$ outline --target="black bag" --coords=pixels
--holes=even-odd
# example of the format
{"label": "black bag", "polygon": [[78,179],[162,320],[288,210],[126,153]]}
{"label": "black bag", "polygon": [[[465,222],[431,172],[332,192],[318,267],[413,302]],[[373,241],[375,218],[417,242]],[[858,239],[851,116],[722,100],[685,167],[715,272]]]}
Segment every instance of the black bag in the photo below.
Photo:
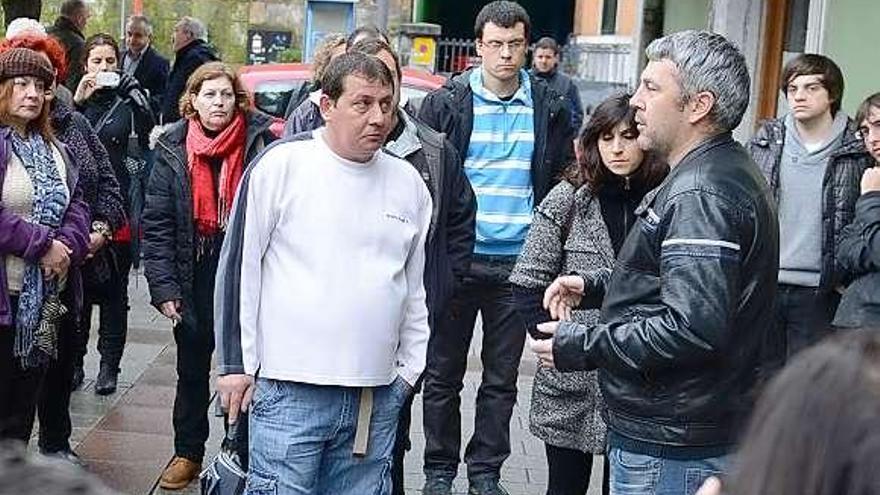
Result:
{"label": "black bag", "polygon": [[98,294],[110,280],[118,270],[118,266],[115,254],[109,241],[93,256],[84,263],[82,273],[84,290],[92,294]]}
{"label": "black bag", "polygon": [[247,475],[242,466],[236,450],[238,425],[243,422],[237,421],[229,425],[219,453],[203,471],[200,475],[201,495],[240,495],[244,493]]}

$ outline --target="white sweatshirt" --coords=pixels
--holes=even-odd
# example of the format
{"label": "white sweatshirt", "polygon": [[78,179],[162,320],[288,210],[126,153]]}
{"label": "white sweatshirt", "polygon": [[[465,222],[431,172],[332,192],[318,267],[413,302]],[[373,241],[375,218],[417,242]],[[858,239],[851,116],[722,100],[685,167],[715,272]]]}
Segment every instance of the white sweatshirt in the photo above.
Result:
{"label": "white sweatshirt", "polygon": [[412,385],[424,369],[429,331],[423,279],[426,239],[431,212],[431,198],[423,180],[410,164],[380,151],[367,163],[350,162],[331,152],[320,128],[312,139],[278,144],[267,151],[252,168],[246,191],[246,211],[242,252],[240,314],[242,357],[245,373],[274,379],[324,385],[355,386],[387,385],[399,374]]}

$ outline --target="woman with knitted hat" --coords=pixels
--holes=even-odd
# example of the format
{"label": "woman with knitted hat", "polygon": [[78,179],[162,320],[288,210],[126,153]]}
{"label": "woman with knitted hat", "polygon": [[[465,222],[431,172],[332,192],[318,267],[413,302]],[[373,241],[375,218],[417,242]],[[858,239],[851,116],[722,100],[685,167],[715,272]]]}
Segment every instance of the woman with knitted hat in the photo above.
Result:
{"label": "woman with knitted hat", "polygon": [[63,145],[54,139],[50,123],[47,95],[55,77],[54,69],[43,54],[24,48],[15,48],[0,54],[0,256],[4,260],[0,265],[0,439],[15,439],[27,442],[30,436],[40,382],[49,362],[57,356],[57,325],[62,315],[69,311],[77,311],[82,297],[78,267],[88,252],[89,211],[83,200],[76,164],[68,156]]}
{"label": "woman with knitted hat", "polygon": [[[157,140],[156,161],[147,187],[146,202],[143,214],[145,275],[148,280],[152,303],[174,323],[174,334],[177,347],[177,391],[174,405],[175,457],[161,476],[160,486],[165,489],[181,489],[198,476],[208,436],[209,375],[214,344],[213,321],[214,278],[225,230],[237,187],[247,166],[274,137],[269,129],[272,119],[267,115],[251,110],[249,97],[235,71],[225,63],[211,62],[201,66],[191,75],[180,101],[180,112],[184,118],[166,128]],[[242,441],[239,453],[244,457],[248,451]]]}
{"label": "woman with knitted hat", "polygon": [[[89,256],[81,268],[84,286],[107,277],[109,255],[106,251],[112,232],[122,226],[126,217],[117,179],[106,150],[88,120],[81,114],[73,109],[72,96],[67,88],[56,84],[50,107],[50,121],[57,139],[65,145],[70,155],[75,157],[79,172],[78,176],[84,199],[90,210]],[[80,315],[68,312],[60,322],[58,358],[51,362],[41,387],[37,412],[39,420],[39,449],[41,454],[78,462],[78,458],[71,448],[69,441],[72,431],[69,407],[71,392],[80,386],[84,380],[83,368],[74,361],[82,358],[81,348],[86,345],[79,324]],[[46,56],[55,71],[57,80],[65,80],[68,69],[65,50],[56,39],[43,33],[25,32],[11,36],[7,30],[7,38],[0,43],[0,53],[15,48],[28,48]],[[67,93],[67,98],[60,98],[59,91]]]}

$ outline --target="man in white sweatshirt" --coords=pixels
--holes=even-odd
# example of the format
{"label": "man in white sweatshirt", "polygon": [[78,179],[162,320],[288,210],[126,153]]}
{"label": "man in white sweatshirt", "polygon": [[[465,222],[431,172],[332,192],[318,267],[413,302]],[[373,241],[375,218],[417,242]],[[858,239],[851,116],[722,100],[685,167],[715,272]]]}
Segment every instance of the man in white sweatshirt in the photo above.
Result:
{"label": "man in white sweatshirt", "polygon": [[219,392],[232,422],[242,410],[249,409],[250,464],[248,490],[266,489],[277,494],[345,494],[390,493],[391,454],[399,411],[424,367],[429,329],[423,282],[424,246],[431,214],[431,198],[423,180],[411,165],[380,150],[390,130],[394,77],[377,57],[351,52],[331,61],[322,80],[321,112],[327,125],[306,136],[272,145],[250,167],[242,182],[221,256],[216,292]]}

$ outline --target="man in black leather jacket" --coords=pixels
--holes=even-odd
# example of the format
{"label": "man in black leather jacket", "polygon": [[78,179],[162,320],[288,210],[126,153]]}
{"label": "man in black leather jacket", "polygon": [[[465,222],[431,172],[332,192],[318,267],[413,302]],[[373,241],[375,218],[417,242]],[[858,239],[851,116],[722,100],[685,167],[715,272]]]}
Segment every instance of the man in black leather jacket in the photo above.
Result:
{"label": "man in black leather jacket", "polygon": [[672,170],[661,186],[648,193],[636,211],[638,219],[621,250],[613,273],[591,273],[560,278],[544,295],[552,315],[564,315],[583,293],[604,294],[601,324],[590,327],[565,321],[537,325],[550,339],[529,342],[544,364],[562,370],[599,369],[600,385],[606,402],[612,493],[623,493],[621,485],[643,489],[638,493],[694,493],[705,477],[725,470],[741,423],[749,411],[753,392],[769,361],[783,351],[775,337],[773,313],[778,262],[778,225],[770,191],[757,166],[742,147],[732,139],[730,131],[739,124],[748,102],[749,78],[743,55],[719,34],[686,30],[655,41],[646,49],[649,63],[642,74],[640,88],[630,101],[636,109],[640,145],[666,158]]}

